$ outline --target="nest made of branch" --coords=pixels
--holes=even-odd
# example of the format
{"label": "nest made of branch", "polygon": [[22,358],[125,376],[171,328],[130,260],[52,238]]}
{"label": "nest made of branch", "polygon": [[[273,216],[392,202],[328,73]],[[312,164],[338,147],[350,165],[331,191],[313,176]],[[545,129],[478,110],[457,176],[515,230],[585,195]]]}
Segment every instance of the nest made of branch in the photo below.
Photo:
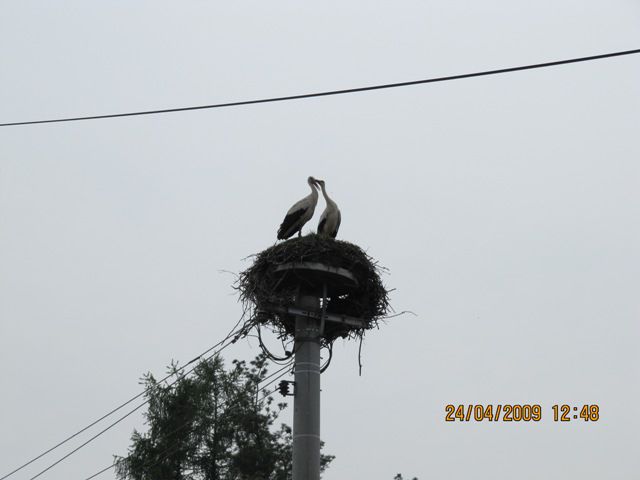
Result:
{"label": "nest made of branch", "polygon": [[331,322],[325,323],[324,339],[329,342],[338,337],[359,337],[368,329],[377,326],[379,319],[386,316],[390,308],[387,290],[379,276],[385,269],[359,247],[351,243],[314,234],[299,237],[275,245],[255,255],[253,265],[239,274],[236,286],[245,309],[249,313],[245,326],[249,328],[261,325],[269,326],[283,337],[294,334],[294,319],[289,315],[265,311],[261,306],[274,305],[289,307],[295,305],[296,288],[281,282],[283,273],[274,271],[278,266],[289,263],[316,262],[332,267],[343,268],[351,272],[359,284],[346,294],[327,299],[326,312],[359,318],[365,321],[365,328],[355,328]]}

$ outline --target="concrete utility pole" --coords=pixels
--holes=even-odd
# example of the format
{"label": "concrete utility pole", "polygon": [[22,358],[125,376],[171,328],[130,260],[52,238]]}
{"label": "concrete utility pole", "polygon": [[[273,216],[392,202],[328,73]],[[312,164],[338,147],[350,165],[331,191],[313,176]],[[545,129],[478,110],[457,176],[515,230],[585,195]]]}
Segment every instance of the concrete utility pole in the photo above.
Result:
{"label": "concrete utility pole", "polygon": [[[301,315],[296,315],[295,326],[295,348],[294,371],[295,387],[293,429],[293,480],[320,480],[320,323],[319,319]],[[296,306],[304,310],[318,310],[320,301],[318,297],[310,295],[301,295],[296,302]]]}
{"label": "concrete utility pole", "polygon": [[326,321],[352,329],[360,329],[365,327],[364,320],[338,314],[326,312],[326,304],[320,310],[320,297],[326,301],[329,297],[347,293],[358,285],[353,273],[343,268],[333,267],[315,262],[302,262],[278,265],[274,271],[283,274],[290,273],[290,284],[297,287],[295,306],[263,305],[264,310],[295,316],[294,353],[294,384],[293,447],[293,480],[320,480],[320,341],[325,334]]}

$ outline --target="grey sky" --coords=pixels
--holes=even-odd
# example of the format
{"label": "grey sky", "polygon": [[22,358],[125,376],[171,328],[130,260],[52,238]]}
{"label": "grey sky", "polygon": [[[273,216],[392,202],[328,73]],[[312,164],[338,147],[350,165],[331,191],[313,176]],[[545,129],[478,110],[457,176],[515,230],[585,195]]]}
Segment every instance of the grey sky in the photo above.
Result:
{"label": "grey sky", "polygon": [[[331,368],[322,377],[322,433],[327,452],[337,456],[324,479],[390,479],[399,471],[425,479],[631,479],[638,473],[639,327],[640,222],[639,158],[640,60],[639,55],[585,64],[372,93],[230,109],[89,122],[0,129],[0,360],[4,366],[0,410],[0,476],[138,392],[138,379],[147,369],[160,375],[172,357],[185,362],[222,338],[242,313],[224,270],[240,271],[249,265],[241,259],[271,245],[285,210],[307,192],[306,176],[322,177],[343,212],[340,238],[359,244],[392,271],[386,278],[396,310],[411,309],[419,315],[396,318],[365,338],[363,377],[358,377],[357,344],[337,344]],[[339,2],[152,2],[8,1],[0,3],[0,122],[204,104],[393,82],[640,48],[640,4],[631,1]],[[110,464],[112,454],[125,454],[132,429],[143,427],[136,415],[40,478],[56,480],[81,479]],[[541,423],[444,423],[444,406],[449,403],[541,403],[545,412]],[[555,424],[550,417],[554,403],[599,403],[603,417],[598,423]],[[225,358],[249,358],[259,351],[251,340],[227,349]],[[26,479],[67,450],[63,449],[13,478]]]}

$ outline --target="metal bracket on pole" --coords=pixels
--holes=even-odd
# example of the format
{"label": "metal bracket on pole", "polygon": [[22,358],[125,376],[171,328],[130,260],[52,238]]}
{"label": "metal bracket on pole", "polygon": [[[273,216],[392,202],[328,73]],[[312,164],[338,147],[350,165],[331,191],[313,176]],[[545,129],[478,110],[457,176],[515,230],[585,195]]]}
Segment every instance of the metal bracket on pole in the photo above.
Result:
{"label": "metal bracket on pole", "polygon": [[297,307],[287,307],[271,304],[263,305],[259,309],[269,312],[284,314],[289,314],[322,320],[323,318],[327,321],[344,324],[357,328],[363,328],[366,326],[366,322],[362,319],[345,315],[341,315],[330,313],[326,313],[323,315],[321,310],[304,309]]}

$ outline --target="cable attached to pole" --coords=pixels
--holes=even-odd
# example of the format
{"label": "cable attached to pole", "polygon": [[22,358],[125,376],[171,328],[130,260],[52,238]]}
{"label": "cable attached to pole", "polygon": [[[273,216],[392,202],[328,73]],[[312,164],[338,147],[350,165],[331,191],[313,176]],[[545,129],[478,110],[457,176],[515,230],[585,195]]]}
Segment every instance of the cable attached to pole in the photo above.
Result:
{"label": "cable attached to pole", "polygon": [[[166,454],[170,452],[175,445],[171,445],[158,455],[159,459],[155,463],[146,465],[147,470],[148,469],[152,468],[162,462],[166,458]],[[114,463],[87,477],[83,480],[90,480],[115,467],[118,463]],[[267,387],[287,374],[287,371],[279,375],[273,380],[265,385],[264,385],[257,390],[257,393],[264,391]],[[277,370],[263,379],[259,384],[283,371],[291,365],[289,364]],[[174,434],[188,426],[188,422],[185,423],[168,434],[169,436]],[[267,396],[271,395],[277,391],[277,388],[265,394]],[[220,405],[224,407],[224,404]]]}
{"label": "cable attached to pole", "polygon": [[[35,457],[1,477],[0,480],[4,480],[56,449],[68,442],[134,401],[147,393],[150,389],[146,389],[118,406],[83,428],[77,431]],[[193,363],[199,360],[217,347],[223,345],[214,355],[221,352],[231,344],[235,343],[238,337],[242,333],[242,329],[238,330],[236,324],[226,337],[191,360],[181,367],[162,378],[158,383],[161,383],[180,371],[182,371]],[[81,448],[95,439],[126,418],[147,403],[147,401],[133,409],[83,444],[54,463],[31,479],[34,479]],[[194,367],[184,375],[189,375],[196,367]]]}

